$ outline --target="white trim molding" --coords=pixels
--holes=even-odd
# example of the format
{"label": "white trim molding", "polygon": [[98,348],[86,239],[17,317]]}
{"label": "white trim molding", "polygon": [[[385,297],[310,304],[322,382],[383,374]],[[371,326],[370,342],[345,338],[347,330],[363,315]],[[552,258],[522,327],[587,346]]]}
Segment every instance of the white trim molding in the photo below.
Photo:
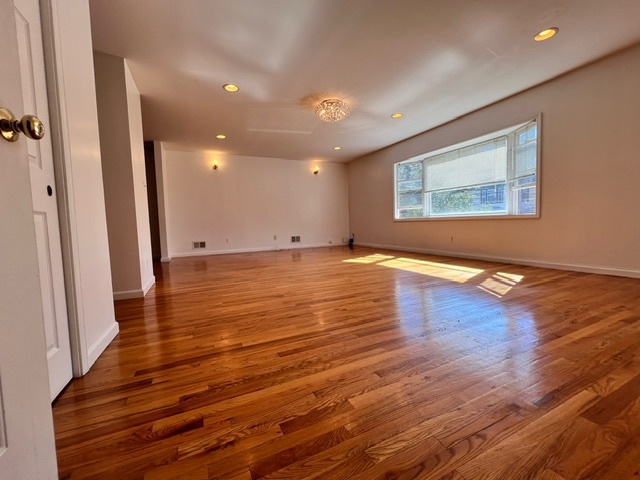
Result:
{"label": "white trim molding", "polygon": [[247,253],[271,251],[296,250],[301,249],[327,247],[338,247],[346,245],[340,243],[322,244],[298,244],[289,246],[267,247],[262,247],[242,249],[214,250],[208,250],[195,252],[177,253],[172,253],[172,258],[176,257],[191,257],[198,256],[217,255],[230,254]]}
{"label": "white trim molding", "polygon": [[155,276],[152,276],[142,289],[129,290],[125,291],[113,291],[113,299],[117,301],[118,300],[123,300],[135,298],[143,298],[148,292],[155,283]]}
{"label": "white trim molding", "polygon": [[113,292],[113,298],[115,301],[119,300],[123,300],[137,298],[142,298],[145,296],[145,292],[141,289],[131,290],[125,291]]}
{"label": "white trim molding", "polygon": [[538,267],[579,272],[634,278],[640,278],[640,270],[629,269],[614,267],[579,264],[572,264],[517,258],[497,256],[469,254],[465,253],[440,250],[417,248],[369,243],[363,243],[359,242],[355,245],[366,247],[397,251],[426,254],[459,258],[473,259],[494,262]]}
{"label": "white trim molding", "polygon": [[143,286],[143,296],[145,296],[154,284],[155,284],[156,280],[155,276],[153,274],[149,279],[147,283]]}
{"label": "white trim molding", "polygon": [[119,332],[119,325],[116,321],[111,326],[111,327],[104,331],[100,337],[90,346],[88,350],[88,354],[89,368],[93,365],[98,358],[104,351]]}

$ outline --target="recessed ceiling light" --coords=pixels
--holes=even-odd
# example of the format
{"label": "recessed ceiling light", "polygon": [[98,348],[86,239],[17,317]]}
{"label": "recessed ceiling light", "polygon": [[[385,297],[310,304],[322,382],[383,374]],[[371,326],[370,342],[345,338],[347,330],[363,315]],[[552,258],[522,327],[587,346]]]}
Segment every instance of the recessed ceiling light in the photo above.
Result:
{"label": "recessed ceiling light", "polygon": [[340,146],[336,146],[332,148],[335,150],[341,150],[341,147]]}
{"label": "recessed ceiling light", "polygon": [[227,137],[223,134],[219,134],[215,136],[217,137],[215,138],[220,139],[224,139]]}
{"label": "recessed ceiling light", "polygon": [[548,39],[554,36],[559,30],[558,28],[554,27],[553,27],[541,31],[534,36],[534,40],[537,41],[543,41]]}
{"label": "recessed ceiling light", "polygon": [[239,87],[237,85],[231,84],[225,84],[224,86],[223,84],[223,89],[228,92],[234,93],[239,91]]}
{"label": "recessed ceiling light", "polygon": [[391,115],[391,118],[394,119],[398,119],[402,117],[403,115],[402,113],[398,112],[399,113],[395,113]]}

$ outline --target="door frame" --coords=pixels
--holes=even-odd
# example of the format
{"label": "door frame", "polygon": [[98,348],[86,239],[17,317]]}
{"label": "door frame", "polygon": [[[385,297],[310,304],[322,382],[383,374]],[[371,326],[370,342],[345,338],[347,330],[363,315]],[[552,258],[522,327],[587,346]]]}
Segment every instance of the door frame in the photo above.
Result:
{"label": "door frame", "polygon": [[73,195],[73,184],[70,159],[71,158],[69,132],[67,126],[68,119],[65,107],[66,103],[61,66],[62,56],[60,51],[61,43],[59,36],[57,5],[54,0],[40,0],[40,10],[45,66],[50,122],[48,131],[51,136],[53,153],[54,171],[55,175],[63,267],[73,374],[76,378],[85,375],[91,366],[88,354],[89,347],[86,343],[85,326],[81,311],[82,299],[81,279],[77,278],[79,249],[78,245],[75,208],[70,199]]}

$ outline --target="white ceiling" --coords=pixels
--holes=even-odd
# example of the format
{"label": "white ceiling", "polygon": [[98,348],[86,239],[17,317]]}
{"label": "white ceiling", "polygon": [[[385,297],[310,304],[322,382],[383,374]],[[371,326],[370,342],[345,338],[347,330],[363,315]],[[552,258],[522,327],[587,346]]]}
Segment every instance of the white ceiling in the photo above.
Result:
{"label": "white ceiling", "polygon": [[[90,2],[94,49],[126,58],[142,97],[145,139],[165,141],[168,149],[193,150],[303,160],[345,162],[423,132],[640,41],[640,0],[179,0],[94,0]],[[337,123],[325,123],[313,116],[310,98],[345,98],[352,106],[352,115]],[[559,35],[545,42],[533,42],[533,34],[547,27],[559,27]],[[242,89],[236,94],[225,93],[222,84],[235,83]],[[405,113],[399,121],[389,118],[395,112]],[[214,138],[219,132],[228,136],[224,141]]]}

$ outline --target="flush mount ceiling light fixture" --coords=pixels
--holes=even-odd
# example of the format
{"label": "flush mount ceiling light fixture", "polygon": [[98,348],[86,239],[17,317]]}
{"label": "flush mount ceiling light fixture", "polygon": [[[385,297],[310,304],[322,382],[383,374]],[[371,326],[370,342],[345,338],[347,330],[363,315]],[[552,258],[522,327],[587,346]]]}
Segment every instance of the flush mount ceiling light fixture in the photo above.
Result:
{"label": "flush mount ceiling light fixture", "polygon": [[233,93],[237,92],[239,91],[239,87],[237,85],[231,84],[225,84],[224,86],[223,84],[223,89],[228,92]]}
{"label": "flush mount ceiling light fixture", "polygon": [[534,40],[539,42],[542,41],[546,40],[552,37],[557,33],[558,33],[559,29],[555,27],[553,27],[541,31],[537,33],[534,37]]}
{"label": "flush mount ceiling light fixture", "polygon": [[350,106],[345,102],[338,99],[326,99],[318,103],[314,108],[314,112],[317,117],[326,122],[336,122],[345,118],[350,112]]}

